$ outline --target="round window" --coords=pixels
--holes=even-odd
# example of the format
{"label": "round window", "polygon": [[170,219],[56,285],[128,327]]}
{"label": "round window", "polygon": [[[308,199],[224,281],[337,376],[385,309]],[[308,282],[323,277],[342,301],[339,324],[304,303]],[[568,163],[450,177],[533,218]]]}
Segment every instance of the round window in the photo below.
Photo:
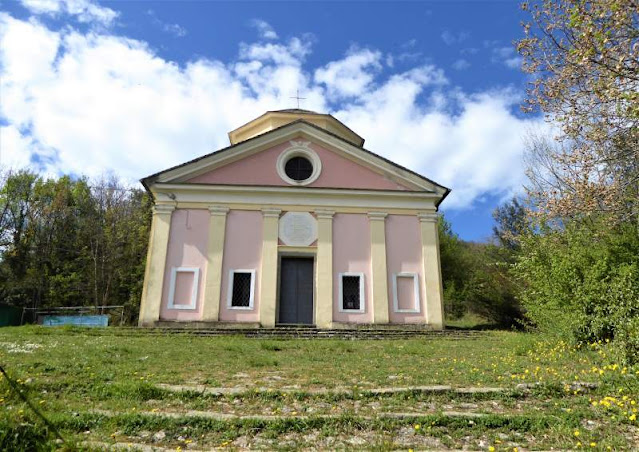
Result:
{"label": "round window", "polygon": [[313,165],[310,160],[304,157],[300,156],[295,156],[290,159],[286,162],[284,170],[287,176],[291,179],[297,181],[304,181],[310,178],[313,173]]}
{"label": "round window", "polygon": [[277,173],[285,183],[295,186],[307,186],[317,180],[320,175],[322,167],[322,163],[319,157],[310,147],[310,142],[291,140],[290,147],[281,152],[277,159],[276,166]]}

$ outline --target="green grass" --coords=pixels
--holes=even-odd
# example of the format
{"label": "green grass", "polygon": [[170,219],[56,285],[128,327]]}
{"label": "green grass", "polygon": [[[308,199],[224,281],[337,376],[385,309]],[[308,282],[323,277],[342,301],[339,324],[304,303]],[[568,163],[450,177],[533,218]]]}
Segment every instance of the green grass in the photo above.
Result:
{"label": "green grass", "polygon": [[[537,449],[591,447],[595,449],[631,449],[639,447],[639,425],[633,417],[639,402],[639,370],[620,367],[611,360],[606,343],[580,349],[538,335],[512,332],[486,332],[472,340],[428,339],[346,341],[342,340],[276,340],[178,335],[157,336],[144,331],[134,334],[119,329],[95,330],[64,328],[21,327],[0,329],[0,362],[28,396],[62,432],[71,445],[91,441],[148,443],[165,447],[218,447],[295,449],[317,445],[324,448],[458,448],[511,450],[515,447]],[[40,421],[3,381],[0,387],[0,450],[48,450],[57,446]],[[418,392],[376,395],[366,390],[389,386],[417,386],[437,384],[456,387],[485,386],[508,388],[507,392],[495,394],[422,393]],[[177,393],[158,388],[158,383],[218,387],[242,387],[242,394],[217,396],[190,391]],[[285,416],[277,419],[241,419],[219,420],[199,416],[188,411],[249,415]],[[596,389],[569,389],[566,382],[583,381],[598,383]],[[349,388],[350,393],[314,394],[313,388]],[[396,419],[378,418],[379,413],[415,413],[413,418]],[[527,391],[516,388],[519,383],[538,384]],[[181,413],[182,417],[165,417],[161,413]],[[467,415],[448,415],[453,410]],[[151,440],[160,431],[162,439]]]}

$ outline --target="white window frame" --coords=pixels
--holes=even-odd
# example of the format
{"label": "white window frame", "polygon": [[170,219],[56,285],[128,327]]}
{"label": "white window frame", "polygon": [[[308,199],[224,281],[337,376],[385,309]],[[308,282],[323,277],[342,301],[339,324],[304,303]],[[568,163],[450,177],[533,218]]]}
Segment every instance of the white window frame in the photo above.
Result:
{"label": "white window frame", "polygon": [[[278,156],[276,163],[276,170],[281,179],[290,185],[299,186],[309,185],[318,179],[321,173],[322,167],[321,161],[316,152],[309,147],[310,142],[291,142],[291,147],[287,148]],[[310,161],[313,167],[313,170],[309,178],[299,181],[292,179],[286,174],[285,168],[286,162],[295,157],[303,157]]]}
{"label": "white window frame", "polygon": [[[420,313],[421,311],[420,289],[419,284],[419,273],[404,272],[400,272],[393,275],[393,305],[395,313]],[[414,295],[415,307],[412,309],[399,309],[398,288],[398,284],[397,282],[398,278],[413,278],[414,284]]]}
{"label": "white window frame", "polygon": [[[365,295],[365,291],[364,272],[344,272],[339,274],[339,312],[348,313],[364,313],[366,304]],[[359,309],[344,309],[343,290],[343,276],[355,276],[359,277],[359,285],[360,305]]]}
{"label": "white window frame", "polygon": [[[195,310],[197,307],[197,299],[199,283],[199,268],[193,267],[173,267],[171,273],[169,292],[168,309],[179,310]],[[193,282],[193,286],[191,296],[190,304],[186,305],[182,304],[175,304],[175,298],[176,280],[178,272],[183,273],[194,273]]]}
{"label": "white window frame", "polygon": [[[253,310],[254,306],[255,278],[256,273],[255,269],[230,269],[229,272],[229,277],[227,295],[227,308],[231,310]],[[232,306],[234,278],[235,273],[251,273],[251,282],[250,291],[249,306],[246,307],[242,306]]]}

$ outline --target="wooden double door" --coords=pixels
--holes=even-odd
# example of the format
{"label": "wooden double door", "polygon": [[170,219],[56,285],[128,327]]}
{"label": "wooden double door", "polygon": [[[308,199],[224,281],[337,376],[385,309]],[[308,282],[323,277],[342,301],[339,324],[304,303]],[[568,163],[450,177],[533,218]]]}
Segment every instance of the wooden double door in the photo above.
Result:
{"label": "wooden double door", "polygon": [[278,324],[313,324],[314,264],[314,259],[305,257],[282,257],[280,268],[279,303]]}

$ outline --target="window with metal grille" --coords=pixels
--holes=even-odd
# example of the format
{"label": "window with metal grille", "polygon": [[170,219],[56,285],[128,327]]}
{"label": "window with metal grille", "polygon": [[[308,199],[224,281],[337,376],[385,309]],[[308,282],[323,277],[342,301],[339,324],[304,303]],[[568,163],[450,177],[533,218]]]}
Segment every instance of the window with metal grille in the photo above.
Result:
{"label": "window with metal grille", "polygon": [[297,156],[290,159],[286,162],[284,170],[287,176],[292,179],[296,181],[303,181],[311,177],[313,170],[313,166],[311,162],[307,159],[301,156]]}
{"label": "window with metal grille", "polygon": [[363,307],[362,293],[362,276],[358,275],[341,275],[342,310],[355,311],[361,311]]}
{"label": "window with metal grille", "polygon": [[250,272],[233,272],[232,290],[231,299],[231,307],[246,308],[251,307],[252,284],[253,274]]}

